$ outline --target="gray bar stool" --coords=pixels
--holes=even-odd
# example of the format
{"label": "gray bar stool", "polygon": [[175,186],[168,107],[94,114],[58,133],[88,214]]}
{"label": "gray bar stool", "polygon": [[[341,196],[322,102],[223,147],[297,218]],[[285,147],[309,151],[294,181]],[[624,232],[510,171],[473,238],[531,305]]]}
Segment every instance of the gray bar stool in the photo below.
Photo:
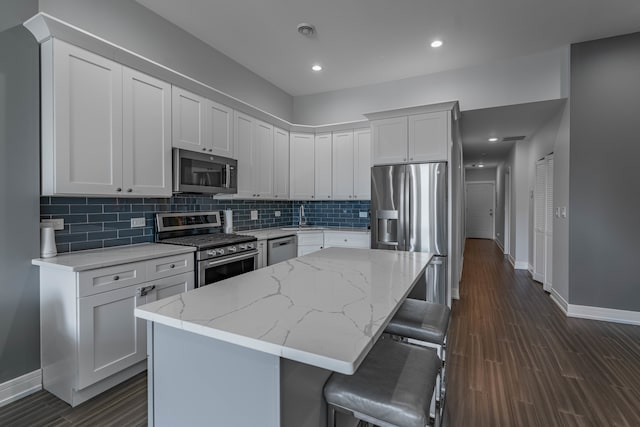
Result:
{"label": "gray bar stool", "polygon": [[446,305],[433,303],[426,301],[407,298],[401,305],[397,312],[385,329],[386,333],[408,339],[409,342],[435,348],[442,362],[442,369],[439,401],[441,402],[440,408],[444,406],[446,387],[446,347],[447,335],[451,314],[450,308]]}
{"label": "gray bar stool", "polygon": [[441,367],[441,362],[434,350],[381,337],[353,375],[333,373],[325,385],[324,394],[327,405],[327,427],[335,427],[336,410],[350,413],[357,419],[383,427],[420,427],[440,425],[440,414],[438,408],[432,415],[430,409],[435,402],[437,382]]}

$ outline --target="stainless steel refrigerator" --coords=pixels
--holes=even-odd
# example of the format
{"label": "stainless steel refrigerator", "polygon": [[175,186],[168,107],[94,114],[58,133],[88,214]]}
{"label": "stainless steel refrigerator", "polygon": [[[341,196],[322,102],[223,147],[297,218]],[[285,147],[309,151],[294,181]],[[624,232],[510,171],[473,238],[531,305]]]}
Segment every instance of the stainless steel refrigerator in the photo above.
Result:
{"label": "stainless steel refrigerator", "polygon": [[371,248],[404,251],[429,252],[436,254],[426,271],[424,283],[416,285],[409,297],[445,304],[448,302],[447,269],[448,238],[447,163],[423,163],[417,164],[374,166],[372,170],[371,195]]}

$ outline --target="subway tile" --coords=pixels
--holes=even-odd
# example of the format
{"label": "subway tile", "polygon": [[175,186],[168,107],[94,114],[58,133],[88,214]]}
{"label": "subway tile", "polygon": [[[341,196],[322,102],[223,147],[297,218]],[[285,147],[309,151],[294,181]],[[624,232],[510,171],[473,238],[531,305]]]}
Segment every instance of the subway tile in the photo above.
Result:
{"label": "subway tile", "polygon": [[87,204],[87,198],[85,197],[51,197],[51,204],[64,204],[68,205],[75,204]]}
{"label": "subway tile", "polygon": [[131,205],[129,204],[105,204],[104,206],[103,204],[103,209],[104,213],[126,212],[130,212],[131,210]]}
{"label": "subway tile", "polygon": [[[55,216],[53,217],[62,218],[66,224],[87,223],[87,215],[85,214],[75,214],[73,215],[63,215]],[[88,221],[91,222],[96,222],[94,221]]]}
{"label": "subway tile", "polygon": [[40,204],[42,205],[46,205],[50,204],[50,197],[45,196],[41,196],[40,199]]}
{"label": "subway tile", "polygon": [[54,215],[63,214],[69,214],[70,208],[69,210],[69,205],[42,205],[39,213],[44,214]]}
{"label": "subway tile", "polygon": [[118,203],[118,199],[114,197],[88,197],[87,200],[87,204],[94,205],[113,205]]}
{"label": "subway tile", "polygon": [[118,237],[118,232],[116,231],[100,231],[102,232],[98,232],[88,233],[87,240],[91,241],[96,240],[100,240],[116,238]]}
{"label": "subway tile", "polygon": [[118,246],[127,245],[131,244],[131,238],[120,238],[116,239],[113,239],[103,240],[103,246],[106,247],[111,247]]}
{"label": "subway tile", "polygon": [[152,236],[137,236],[131,238],[131,242],[132,244],[147,243],[153,242],[153,240]]}
{"label": "subway tile", "polygon": [[56,234],[55,238],[57,243],[69,243],[73,242],[86,241],[87,239],[87,233],[74,233],[72,234]]}
{"label": "subway tile", "polygon": [[120,237],[125,237],[142,236],[144,233],[142,228],[136,228],[134,229],[122,229],[117,231],[117,236],[117,237],[122,238]]}
{"label": "subway tile", "polygon": [[102,240],[98,240],[96,241],[90,241],[71,243],[71,252],[75,251],[86,250],[102,248],[103,246]]}
{"label": "subway tile", "polygon": [[100,222],[96,223],[91,223],[75,224],[71,224],[70,227],[70,232],[72,233],[87,232],[93,232],[102,231],[103,229],[103,224]]}
{"label": "subway tile", "polygon": [[70,247],[69,243],[56,243],[56,249],[59,255],[61,253],[66,253],[70,251]]}
{"label": "subway tile", "polygon": [[70,205],[70,212],[71,214],[80,213],[102,213],[102,205],[89,205],[83,204],[85,205]]}
{"label": "subway tile", "polygon": [[116,221],[117,219],[117,214],[89,214],[88,217],[88,221],[91,222],[105,222]]}
{"label": "subway tile", "polygon": [[118,230],[122,229],[131,228],[130,225],[130,221],[116,221],[112,222],[105,222],[103,225],[105,231],[112,230]]}

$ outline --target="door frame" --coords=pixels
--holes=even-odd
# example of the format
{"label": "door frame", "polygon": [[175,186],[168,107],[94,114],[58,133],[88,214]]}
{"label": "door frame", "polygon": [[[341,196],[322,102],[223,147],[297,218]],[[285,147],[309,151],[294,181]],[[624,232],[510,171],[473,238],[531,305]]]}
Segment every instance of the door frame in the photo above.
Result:
{"label": "door frame", "polygon": [[[491,184],[493,188],[492,195],[492,218],[493,216],[492,225],[492,235],[491,239],[495,241],[495,221],[496,215],[495,217],[496,207],[496,196],[495,192],[496,186],[496,181],[466,181],[465,184],[465,206],[466,214],[464,218],[468,218],[468,212],[469,206],[468,199],[467,194],[468,196],[468,189],[469,185],[484,184]],[[468,227],[466,227],[466,219],[465,220],[465,228],[468,233]]]}
{"label": "door frame", "polygon": [[507,167],[505,172],[504,181],[504,247],[503,252],[506,256],[510,253],[511,231],[511,199],[512,201],[511,192],[512,185],[511,178],[511,168]]}

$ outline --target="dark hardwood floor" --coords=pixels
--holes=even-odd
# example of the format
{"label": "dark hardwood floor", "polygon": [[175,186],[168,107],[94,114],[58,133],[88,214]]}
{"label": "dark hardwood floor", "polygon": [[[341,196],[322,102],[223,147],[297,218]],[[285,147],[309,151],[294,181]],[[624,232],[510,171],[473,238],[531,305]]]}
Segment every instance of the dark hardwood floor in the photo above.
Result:
{"label": "dark hardwood floor", "polygon": [[[466,245],[463,277],[460,287],[460,301],[454,301],[449,336],[448,371],[448,390],[445,421],[446,427],[523,426],[557,427],[572,426],[640,426],[640,327],[587,320],[566,318],[539,285],[531,280],[528,272],[513,270],[493,241],[470,239]],[[0,409],[0,426],[143,426],[147,424],[146,373],[142,373],[121,385],[75,408],[70,407],[43,390]]]}
{"label": "dark hardwood floor", "polygon": [[468,239],[466,243],[463,277],[460,286],[460,300],[454,302],[449,340],[447,413],[449,427],[480,426],[640,426],[640,327],[588,320],[567,318],[537,283],[532,281],[528,272],[513,270],[494,242],[489,240]]}

